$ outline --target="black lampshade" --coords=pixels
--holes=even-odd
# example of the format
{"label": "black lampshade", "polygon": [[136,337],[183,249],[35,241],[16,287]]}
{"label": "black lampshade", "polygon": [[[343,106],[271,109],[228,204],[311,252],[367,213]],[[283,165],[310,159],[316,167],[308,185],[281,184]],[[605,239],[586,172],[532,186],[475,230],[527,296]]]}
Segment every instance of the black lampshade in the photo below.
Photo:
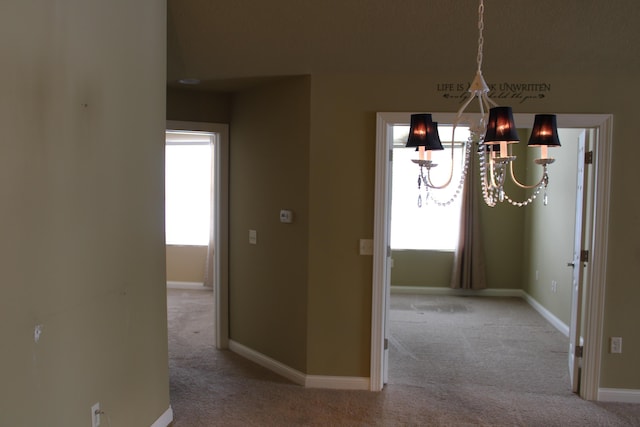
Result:
{"label": "black lampshade", "polygon": [[423,146],[427,150],[444,150],[440,140],[437,129],[437,122],[433,122],[432,119],[431,114],[411,114],[411,120],[409,134],[406,147],[418,147]]}
{"label": "black lampshade", "polygon": [[495,107],[490,109],[489,117],[485,136],[483,140],[484,143],[498,143],[500,142],[515,143],[519,142],[519,139],[513,118],[513,115],[511,107]]}
{"label": "black lampshade", "polygon": [[539,146],[543,145],[550,146],[561,146],[558,136],[556,115],[546,114],[539,114],[535,116],[532,132],[527,146]]}

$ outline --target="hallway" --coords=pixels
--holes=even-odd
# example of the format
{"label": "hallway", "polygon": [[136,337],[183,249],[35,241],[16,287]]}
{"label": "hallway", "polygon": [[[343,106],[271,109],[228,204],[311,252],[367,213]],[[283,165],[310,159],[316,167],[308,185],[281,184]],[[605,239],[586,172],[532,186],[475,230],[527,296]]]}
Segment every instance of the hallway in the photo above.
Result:
{"label": "hallway", "polygon": [[[640,405],[589,402],[582,400],[569,391],[566,379],[564,338],[522,301],[510,299],[484,300],[476,302],[475,298],[423,300],[392,296],[392,332],[390,382],[382,392],[306,389],[276,375],[231,352],[215,350],[213,343],[213,296],[211,291],[168,289],[168,302],[171,403],[174,413],[173,427],[219,426],[378,426],[420,425],[439,426],[640,426]],[[453,323],[453,316],[482,319],[467,331]],[[418,324],[428,316],[441,317],[441,325],[428,330]],[[545,352],[545,356],[530,357],[531,347]],[[522,333],[523,339],[513,337],[510,332]],[[523,329],[536,330],[533,334],[524,334]],[[480,324],[485,332],[474,331]],[[486,317],[491,311],[499,317]]]}

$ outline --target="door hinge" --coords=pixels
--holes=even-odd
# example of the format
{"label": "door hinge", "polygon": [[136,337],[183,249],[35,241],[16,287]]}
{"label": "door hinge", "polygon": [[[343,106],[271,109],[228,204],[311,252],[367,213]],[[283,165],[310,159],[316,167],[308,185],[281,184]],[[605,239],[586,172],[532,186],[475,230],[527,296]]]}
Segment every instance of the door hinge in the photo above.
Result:
{"label": "door hinge", "polygon": [[393,149],[390,149],[389,152],[389,162],[393,162]]}
{"label": "door hinge", "polygon": [[585,164],[592,164],[593,162],[593,151],[589,151],[585,152]]}
{"label": "door hinge", "polygon": [[388,348],[388,340],[386,337],[384,340],[384,350],[387,350]]}
{"label": "door hinge", "polygon": [[580,261],[583,262],[588,262],[589,260],[589,251],[587,250],[581,250],[580,257]]}
{"label": "door hinge", "polygon": [[575,351],[575,357],[580,358],[584,357],[583,356],[584,347],[582,346],[576,346]]}
{"label": "door hinge", "polygon": [[391,255],[392,255],[390,246],[387,246],[387,257],[391,257]]}

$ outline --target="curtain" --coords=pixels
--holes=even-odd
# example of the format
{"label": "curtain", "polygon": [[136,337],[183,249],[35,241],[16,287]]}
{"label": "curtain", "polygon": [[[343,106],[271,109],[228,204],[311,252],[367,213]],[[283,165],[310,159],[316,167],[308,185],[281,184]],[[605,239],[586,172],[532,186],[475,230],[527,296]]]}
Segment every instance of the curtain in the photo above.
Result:
{"label": "curtain", "polygon": [[209,231],[209,240],[205,265],[204,280],[204,286],[210,288],[214,288],[215,280],[215,273],[214,269],[215,263],[215,234],[217,230],[215,230],[216,223],[215,218],[216,201],[215,178],[215,144],[213,135],[210,136],[211,142],[211,163],[210,200]]}
{"label": "curtain", "polygon": [[472,152],[466,177],[461,195],[462,199],[458,244],[455,252],[451,284],[451,288],[468,289],[482,289],[486,288],[484,256],[479,219],[479,207],[480,186],[475,157]]}

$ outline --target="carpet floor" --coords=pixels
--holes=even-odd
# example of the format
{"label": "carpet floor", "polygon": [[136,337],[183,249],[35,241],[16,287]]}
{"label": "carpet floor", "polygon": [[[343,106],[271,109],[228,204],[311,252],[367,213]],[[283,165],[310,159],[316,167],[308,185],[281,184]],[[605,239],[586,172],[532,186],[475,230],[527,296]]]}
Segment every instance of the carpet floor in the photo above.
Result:
{"label": "carpet floor", "polygon": [[216,350],[214,344],[213,293],[205,290],[168,289],[169,354],[171,403],[174,413],[173,427],[230,426],[640,426],[640,405],[584,401],[570,391],[567,367],[567,339],[550,325],[523,301],[515,298],[459,297],[394,295],[391,300],[389,381],[382,392],[305,389],[229,351]]}

